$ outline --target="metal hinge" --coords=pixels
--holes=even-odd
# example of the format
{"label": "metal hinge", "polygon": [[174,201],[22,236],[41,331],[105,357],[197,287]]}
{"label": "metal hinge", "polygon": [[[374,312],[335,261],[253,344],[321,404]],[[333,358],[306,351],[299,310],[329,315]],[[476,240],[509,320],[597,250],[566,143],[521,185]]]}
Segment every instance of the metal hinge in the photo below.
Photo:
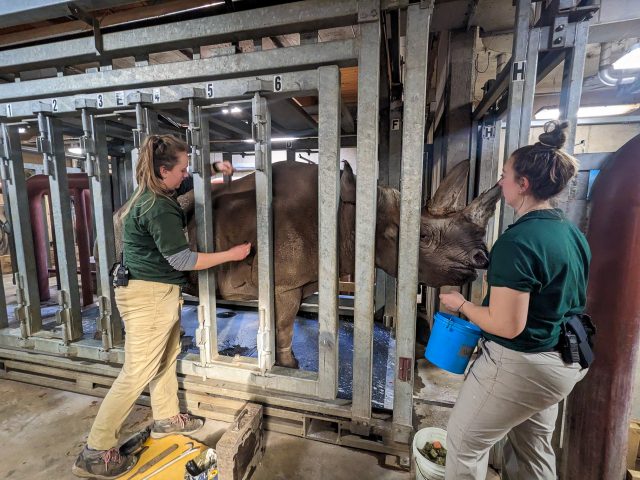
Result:
{"label": "metal hinge", "polygon": [[412,366],[413,360],[408,357],[399,357],[398,376],[399,381],[405,381],[407,382],[411,380],[412,376]]}

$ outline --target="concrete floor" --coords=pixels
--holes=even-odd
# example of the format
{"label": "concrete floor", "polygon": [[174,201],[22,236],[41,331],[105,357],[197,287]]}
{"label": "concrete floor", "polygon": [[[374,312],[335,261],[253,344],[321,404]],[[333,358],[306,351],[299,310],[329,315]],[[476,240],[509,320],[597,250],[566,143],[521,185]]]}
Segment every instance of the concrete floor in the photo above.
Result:
{"label": "concrete floor", "polygon": [[[0,479],[57,480],[74,479],[70,469],[83,445],[101,400],[94,397],[0,379],[0,443],[2,450],[0,457]],[[260,466],[251,480],[331,479],[336,480],[370,479],[383,480],[409,480],[412,476],[407,472],[380,467],[382,456],[272,432],[266,432],[266,453]],[[141,429],[151,420],[149,408],[136,405],[123,430],[122,438]],[[213,447],[230,424],[209,420],[201,431],[193,437]]]}

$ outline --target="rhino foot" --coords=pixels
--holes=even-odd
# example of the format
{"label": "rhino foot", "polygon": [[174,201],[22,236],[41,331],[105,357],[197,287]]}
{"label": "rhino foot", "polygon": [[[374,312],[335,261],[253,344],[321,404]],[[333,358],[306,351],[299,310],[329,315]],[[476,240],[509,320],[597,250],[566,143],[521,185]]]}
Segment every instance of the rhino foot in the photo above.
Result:
{"label": "rhino foot", "polygon": [[276,355],[276,365],[289,368],[298,369],[299,367],[299,363],[290,347],[286,349],[278,349]]}

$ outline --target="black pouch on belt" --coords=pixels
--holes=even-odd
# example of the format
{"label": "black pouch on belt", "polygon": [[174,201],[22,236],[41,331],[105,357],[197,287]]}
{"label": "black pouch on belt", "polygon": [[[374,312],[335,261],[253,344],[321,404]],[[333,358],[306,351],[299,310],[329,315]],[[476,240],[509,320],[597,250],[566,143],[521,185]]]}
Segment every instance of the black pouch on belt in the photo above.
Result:
{"label": "black pouch on belt", "polygon": [[561,352],[563,359],[566,363],[570,363],[579,362],[582,368],[588,368],[593,362],[595,357],[592,349],[593,345],[593,336],[595,336],[596,329],[589,315],[583,314],[578,314],[568,318],[563,326],[563,335]]}

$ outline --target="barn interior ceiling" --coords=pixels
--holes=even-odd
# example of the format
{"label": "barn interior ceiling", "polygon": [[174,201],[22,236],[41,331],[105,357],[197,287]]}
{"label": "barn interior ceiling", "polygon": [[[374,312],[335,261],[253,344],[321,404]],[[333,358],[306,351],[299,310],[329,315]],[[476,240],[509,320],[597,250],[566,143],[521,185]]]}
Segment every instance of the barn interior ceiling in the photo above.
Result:
{"label": "barn interior ceiling", "polygon": [[[203,2],[199,0],[149,0],[139,1],[117,0],[38,0],[30,2],[29,7],[17,1],[5,6],[0,21],[0,51],[48,42],[93,35],[96,28],[102,33],[216,15],[289,2],[278,1],[234,0]],[[515,8],[510,0],[436,0],[431,29],[434,39],[442,39],[450,30],[478,28],[479,36],[476,46],[473,100],[479,102],[486,82],[495,78],[499,67],[510,55]],[[608,87],[598,80],[601,42],[610,42],[613,59],[622,55],[640,31],[640,9],[625,8],[625,0],[601,0],[601,7],[591,25],[583,91],[583,103],[600,103],[610,101],[640,103],[640,93],[621,98],[615,87]],[[199,52],[189,49],[153,53],[143,59],[134,57],[116,58],[111,61],[114,69],[131,68],[141,61],[151,64],[181,62],[199,55],[204,58],[231,52],[249,52],[291,46],[309,40],[305,32],[301,32],[228,43],[202,46]],[[274,136],[287,137],[317,136],[317,115],[318,103],[316,97],[298,97],[279,101],[271,105]],[[250,136],[250,109],[240,104],[211,109],[210,124],[215,138],[228,142],[240,142]],[[342,134],[355,133],[357,97],[357,67],[342,68]],[[100,66],[98,61],[17,72],[0,71],[0,82],[25,81],[64,74],[73,75]],[[562,80],[561,64],[537,85],[536,108],[556,103]],[[134,113],[122,113],[110,123],[110,137],[129,142],[135,123]],[[160,131],[173,132],[186,124],[185,111],[167,110],[159,112]],[[319,30],[316,39],[321,42],[356,38],[358,26]],[[68,121],[66,134],[71,138],[80,134],[79,122]],[[430,51],[430,65],[437,65],[437,48]],[[29,143],[31,129],[26,129],[24,140]],[[532,9],[539,8],[540,3],[532,3]]]}

